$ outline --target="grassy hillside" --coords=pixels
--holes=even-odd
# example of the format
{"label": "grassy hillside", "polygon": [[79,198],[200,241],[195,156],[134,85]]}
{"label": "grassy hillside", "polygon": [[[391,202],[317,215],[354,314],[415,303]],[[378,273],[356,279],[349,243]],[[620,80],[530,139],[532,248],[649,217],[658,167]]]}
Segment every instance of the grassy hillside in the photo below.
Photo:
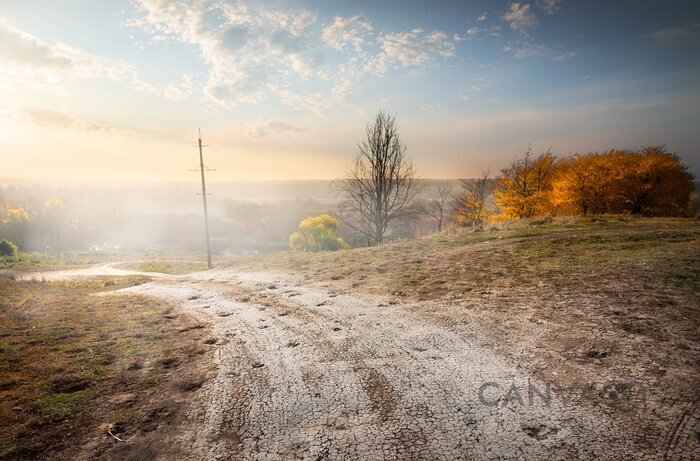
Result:
{"label": "grassy hillside", "polygon": [[480,230],[455,232],[373,248],[314,254],[289,253],[239,258],[232,265],[247,271],[287,272],[308,283],[319,282],[341,290],[387,296],[388,302],[413,302],[410,307],[448,328],[459,330],[461,324],[483,325],[492,345],[547,378],[565,383],[607,380],[633,381],[659,390],[665,388],[692,399],[700,383],[697,364],[700,359],[700,221],[692,219],[637,219],[622,217],[527,220]]}
{"label": "grassy hillside", "polygon": [[204,366],[210,346],[204,343],[209,330],[189,316],[178,314],[167,302],[136,296],[98,296],[112,290],[144,282],[138,278],[107,279],[77,282],[18,282],[0,278],[0,419],[0,459],[78,459],[82,456],[93,457],[116,444],[107,432],[111,430],[116,437],[132,438],[137,434],[143,434],[136,443],[124,448],[118,458],[149,457],[150,449],[167,453],[167,426],[181,419],[187,401],[204,380]]}

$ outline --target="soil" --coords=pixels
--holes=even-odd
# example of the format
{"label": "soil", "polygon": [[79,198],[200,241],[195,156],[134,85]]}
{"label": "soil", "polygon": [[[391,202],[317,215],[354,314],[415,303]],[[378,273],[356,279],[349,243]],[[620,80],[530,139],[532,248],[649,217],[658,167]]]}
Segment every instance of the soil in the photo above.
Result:
{"label": "soil", "polygon": [[[118,290],[114,294],[148,296],[174,303],[179,310],[212,327],[206,342],[213,347],[214,378],[183,383],[181,389],[196,389],[184,413],[151,449],[140,450],[145,460],[173,452],[186,459],[698,459],[700,419],[700,309],[698,301],[699,230],[696,222],[684,221],[680,224],[520,233],[503,238],[466,240],[458,235],[328,255],[279,255],[241,260],[228,267],[185,275],[156,274],[150,282]],[[85,277],[112,269],[102,265],[97,269],[52,275],[59,278]],[[119,445],[125,449],[140,441],[127,439]]]}

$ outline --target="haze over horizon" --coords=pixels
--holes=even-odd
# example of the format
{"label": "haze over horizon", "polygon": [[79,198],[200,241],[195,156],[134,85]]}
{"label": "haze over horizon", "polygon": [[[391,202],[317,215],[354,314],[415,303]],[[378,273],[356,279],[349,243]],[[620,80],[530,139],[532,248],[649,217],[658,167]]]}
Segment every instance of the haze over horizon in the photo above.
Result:
{"label": "haze over horizon", "polygon": [[664,143],[700,176],[700,57],[700,4],[687,2],[593,2],[546,0],[527,2],[419,2],[205,1],[191,2],[148,0],[109,2],[48,1],[22,2],[0,1],[0,117],[2,177],[100,181],[198,180],[189,170],[197,166],[197,128],[202,128],[207,165],[218,170],[211,180],[273,180],[332,179],[342,176],[368,123],[379,108],[397,114],[403,140],[422,178],[474,177],[485,167],[494,172],[531,144],[536,153],[550,147],[557,155]]}

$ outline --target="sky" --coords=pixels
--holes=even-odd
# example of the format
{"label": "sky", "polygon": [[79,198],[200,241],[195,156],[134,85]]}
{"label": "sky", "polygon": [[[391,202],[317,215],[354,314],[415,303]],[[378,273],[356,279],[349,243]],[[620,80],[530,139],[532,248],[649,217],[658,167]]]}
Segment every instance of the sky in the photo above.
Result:
{"label": "sky", "polygon": [[396,115],[403,142],[421,178],[472,178],[485,169],[496,172],[529,146],[563,155],[664,144],[700,175],[700,2],[534,0],[530,1],[297,1],[39,0],[24,1],[0,0],[0,177],[93,180],[197,180],[191,169],[198,166],[197,131],[201,127],[206,160],[214,179],[334,179],[342,176],[368,123],[380,109]]}

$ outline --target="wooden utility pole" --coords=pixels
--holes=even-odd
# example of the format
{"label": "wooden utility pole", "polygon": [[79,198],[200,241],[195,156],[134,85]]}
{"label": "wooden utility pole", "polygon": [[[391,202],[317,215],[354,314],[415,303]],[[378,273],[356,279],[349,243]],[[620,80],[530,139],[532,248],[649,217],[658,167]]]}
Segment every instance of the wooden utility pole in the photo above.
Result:
{"label": "wooden utility pole", "polygon": [[198,142],[200,161],[200,167],[202,188],[203,206],[204,210],[205,228],[206,239],[207,261],[207,265],[210,270],[212,268],[212,264],[210,244],[210,240],[208,219],[207,196],[204,170],[205,168],[203,160],[203,148],[201,136],[201,129],[198,129]]}

